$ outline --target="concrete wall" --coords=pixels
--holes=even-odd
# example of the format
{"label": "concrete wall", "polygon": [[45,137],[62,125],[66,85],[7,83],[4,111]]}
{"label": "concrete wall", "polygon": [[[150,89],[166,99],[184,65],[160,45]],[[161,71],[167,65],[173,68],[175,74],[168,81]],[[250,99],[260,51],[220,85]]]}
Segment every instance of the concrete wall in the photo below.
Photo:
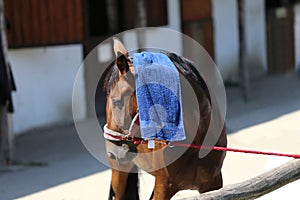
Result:
{"label": "concrete wall", "polygon": [[[9,56],[17,87],[17,91],[13,97],[15,108],[15,112],[13,116],[13,128],[15,133],[17,134],[30,129],[55,123],[61,123],[72,120],[72,93],[73,85],[77,71],[82,61],[82,45],[69,45],[63,46],[16,49],[17,50],[9,49]],[[77,110],[84,117],[85,113],[84,109],[85,107],[84,96],[84,92],[82,89],[82,96],[76,98],[76,101],[79,106]],[[79,74],[79,79],[83,80]]]}

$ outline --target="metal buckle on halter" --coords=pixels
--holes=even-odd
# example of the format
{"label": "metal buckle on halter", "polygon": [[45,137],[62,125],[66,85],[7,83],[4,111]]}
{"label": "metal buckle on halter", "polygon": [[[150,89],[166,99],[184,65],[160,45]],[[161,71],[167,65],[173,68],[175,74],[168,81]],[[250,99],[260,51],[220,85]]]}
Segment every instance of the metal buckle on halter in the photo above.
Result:
{"label": "metal buckle on halter", "polygon": [[123,140],[127,141],[131,141],[132,140],[132,136],[128,135],[125,135],[123,138]]}
{"label": "metal buckle on halter", "polygon": [[174,146],[172,142],[170,141],[168,141],[167,144],[170,148],[173,148]]}
{"label": "metal buckle on halter", "polygon": [[128,56],[127,58],[127,62],[133,63],[133,57]]}

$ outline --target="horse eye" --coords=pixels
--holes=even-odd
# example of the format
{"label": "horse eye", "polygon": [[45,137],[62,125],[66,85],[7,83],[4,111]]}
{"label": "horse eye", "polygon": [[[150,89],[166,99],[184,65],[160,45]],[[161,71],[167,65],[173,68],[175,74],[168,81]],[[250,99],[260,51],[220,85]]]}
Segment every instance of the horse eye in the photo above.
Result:
{"label": "horse eye", "polygon": [[121,107],[123,106],[123,100],[121,99],[116,98],[112,98],[112,103],[114,106]]}

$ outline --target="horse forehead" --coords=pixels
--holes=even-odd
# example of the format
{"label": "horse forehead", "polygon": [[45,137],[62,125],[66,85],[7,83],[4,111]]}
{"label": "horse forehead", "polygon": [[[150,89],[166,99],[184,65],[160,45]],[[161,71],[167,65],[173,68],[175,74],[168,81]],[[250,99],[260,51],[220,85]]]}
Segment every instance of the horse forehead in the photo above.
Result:
{"label": "horse forehead", "polygon": [[128,91],[128,90],[132,89],[132,87],[128,81],[125,79],[127,78],[121,77],[117,83],[116,85],[119,92],[123,93],[124,92]]}
{"label": "horse forehead", "polygon": [[127,77],[123,76],[121,76],[115,86],[113,90],[112,89],[112,93],[116,92],[117,93],[126,93],[126,92],[134,90],[134,86],[130,83]]}

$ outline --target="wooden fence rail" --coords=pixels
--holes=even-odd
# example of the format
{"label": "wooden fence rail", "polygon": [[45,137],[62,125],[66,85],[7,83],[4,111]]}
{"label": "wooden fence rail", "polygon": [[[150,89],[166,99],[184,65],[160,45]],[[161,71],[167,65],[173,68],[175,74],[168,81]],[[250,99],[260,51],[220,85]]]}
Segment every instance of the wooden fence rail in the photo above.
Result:
{"label": "wooden fence rail", "polygon": [[242,200],[251,200],[257,198],[273,191],[287,184],[300,179],[300,159],[296,159],[289,162],[279,167],[275,168],[260,175],[240,183],[230,185],[226,186],[219,190],[213,191],[198,195],[182,198],[182,200]]}

